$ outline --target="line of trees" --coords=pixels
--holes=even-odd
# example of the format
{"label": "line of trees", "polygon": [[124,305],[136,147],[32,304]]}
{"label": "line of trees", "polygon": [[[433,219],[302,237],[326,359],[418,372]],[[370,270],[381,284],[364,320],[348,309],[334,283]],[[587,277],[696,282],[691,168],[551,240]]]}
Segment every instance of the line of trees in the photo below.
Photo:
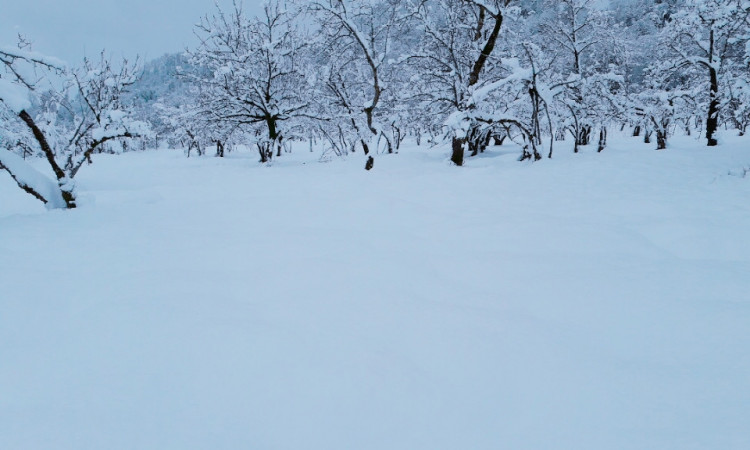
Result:
{"label": "line of trees", "polygon": [[[451,161],[458,166],[490,145],[511,141],[520,144],[522,161],[552,157],[556,141],[571,139],[575,153],[584,145],[596,144],[599,152],[606,148],[609,128],[628,128],[648,142],[655,138],[657,148],[665,149],[672,132],[702,133],[708,146],[718,145],[717,131],[724,126],[745,134],[750,117],[750,0],[623,0],[612,2],[589,0],[270,0],[257,17],[248,16],[238,0],[228,12],[217,8],[194,28],[200,44],[172,62],[162,58],[160,64],[174,68],[148,83],[177,86],[169,89],[134,86],[135,93],[125,93],[134,80],[132,68],[117,73],[106,60],[85,63],[83,72],[100,74],[99,84],[50,62],[21,51],[2,50],[0,82],[34,93],[35,105],[20,110],[11,89],[0,90],[0,126],[27,132],[1,142],[0,166],[12,173],[22,155],[41,151],[51,163],[66,207],[74,207],[73,190],[68,187],[77,170],[101,145],[137,134],[121,122],[126,115],[151,124],[153,135],[139,130],[142,139],[169,143],[202,153],[215,145],[218,157],[238,142],[255,146],[262,163],[281,156],[290,141],[315,140],[328,152],[341,155],[360,151],[366,155],[397,152],[404,137],[451,142]],[[40,89],[18,68],[22,66],[67,75],[76,96]],[[67,136],[45,146],[38,136]],[[37,133],[25,117],[49,127]],[[103,98],[101,105],[86,99]],[[36,197],[55,203],[36,191]]]}
{"label": "line of trees", "polygon": [[703,132],[708,146],[717,145],[716,131],[723,125],[745,132],[750,118],[747,105],[750,52],[750,3],[746,0],[676,0],[656,2],[625,0],[611,6],[598,0],[323,0],[302,2],[277,0],[268,3],[259,17],[247,18],[238,2],[231,11],[206,16],[197,29],[202,44],[188,52],[192,80],[200,93],[193,112],[196,123],[232,130],[242,142],[253,136],[262,162],[280,154],[283,140],[321,138],[330,152],[395,152],[406,135],[451,141],[451,161],[460,166],[468,155],[477,155],[493,142],[516,141],[522,146],[521,159],[542,159],[542,146],[548,145],[547,157],[553,154],[555,140],[572,139],[575,153],[582,146],[596,143],[599,151],[606,149],[608,128],[629,126],[648,142],[655,136],[658,149],[666,149],[669,135],[677,128],[689,133]]}

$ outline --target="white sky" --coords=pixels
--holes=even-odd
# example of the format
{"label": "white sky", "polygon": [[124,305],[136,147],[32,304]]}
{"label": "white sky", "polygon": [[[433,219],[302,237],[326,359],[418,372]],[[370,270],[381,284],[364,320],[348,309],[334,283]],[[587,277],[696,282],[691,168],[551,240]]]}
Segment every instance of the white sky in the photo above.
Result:
{"label": "white sky", "polygon": [[[86,55],[95,56],[104,48],[114,56],[125,56],[131,58],[139,54],[145,61],[169,52],[177,52],[194,43],[193,26],[203,15],[215,11],[214,0],[27,0],[23,1],[2,0],[0,8],[0,45],[15,45],[19,31],[34,43],[33,49],[42,53],[60,58],[75,66]],[[244,0],[245,11],[249,16],[260,10],[263,0]],[[217,0],[227,10],[231,5],[231,0]]]}

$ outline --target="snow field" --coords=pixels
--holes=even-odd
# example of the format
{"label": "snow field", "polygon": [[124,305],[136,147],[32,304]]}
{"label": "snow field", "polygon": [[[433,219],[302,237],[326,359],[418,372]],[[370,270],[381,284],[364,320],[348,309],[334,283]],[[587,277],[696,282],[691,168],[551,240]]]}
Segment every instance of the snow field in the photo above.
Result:
{"label": "snow field", "polygon": [[675,138],[669,151],[657,152],[633,139],[619,138],[602,154],[573,155],[559,147],[555,159],[532,164],[515,163],[516,149],[500,147],[458,169],[446,163],[447,149],[406,148],[399,156],[377,156],[373,172],[365,172],[362,154],[324,164],[306,151],[284,156],[270,167],[259,167],[255,154],[233,154],[229,159],[185,158],[178,150],[100,156],[79,174],[80,210],[47,212],[5,176],[0,178],[0,448],[17,449],[501,449],[742,449],[750,447],[750,276],[750,179],[737,175],[750,164],[746,140],[727,138],[724,147],[708,150],[691,138]]}

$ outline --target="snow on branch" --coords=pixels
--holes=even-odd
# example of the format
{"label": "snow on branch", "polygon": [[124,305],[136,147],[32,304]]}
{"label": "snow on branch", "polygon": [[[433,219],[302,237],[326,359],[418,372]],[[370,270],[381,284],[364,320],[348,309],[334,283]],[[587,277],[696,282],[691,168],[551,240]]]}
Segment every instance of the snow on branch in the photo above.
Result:
{"label": "snow on branch", "polygon": [[0,149],[0,169],[7,171],[20,188],[43,202],[48,209],[65,208],[65,203],[57,183],[35,169],[19,156],[5,149]]}

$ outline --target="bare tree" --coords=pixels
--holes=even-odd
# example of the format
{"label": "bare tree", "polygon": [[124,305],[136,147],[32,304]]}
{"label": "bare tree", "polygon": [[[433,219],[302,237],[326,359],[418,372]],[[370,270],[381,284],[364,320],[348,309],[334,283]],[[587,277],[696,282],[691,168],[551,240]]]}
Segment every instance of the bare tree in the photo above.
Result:
{"label": "bare tree", "polygon": [[469,0],[456,0],[434,1],[424,0],[412,2],[415,17],[421,29],[422,39],[409,58],[418,74],[416,78],[424,92],[423,100],[427,113],[443,117],[448,128],[452,146],[451,162],[461,167],[467,150],[475,154],[488,144],[492,134],[500,130],[509,136],[513,130],[522,143],[524,150],[523,158],[540,159],[532,129],[517,113],[520,103],[527,103],[529,82],[533,76],[530,69],[522,67],[517,59],[511,57],[509,45],[500,45],[506,10],[513,1],[509,0],[479,1]]}
{"label": "bare tree", "polygon": [[574,152],[578,154],[580,146],[590,144],[594,136],[594,126],[600,125],[599,152],[606,146],[606,127],[607,119],[617,114],[619,107],[610,98],[621,80],[616,68],[620,66],[617,59],[623,52],[622,47],[617,45],[617,32],[609,12],[600,9],[594,0],[548,0],[545,4],[550,17],[540,23],[541,37],[540,44],[545,48],[546,53],[555,59],[555,67],[559,80],[557,84],[565,88],[561,95],[556,98],[570,119],[564,125],[574,138]]}
{"label": "bare tree", "polygon": [[694,0],[686,0],[680,10],[671,16],[669,21],[663,32],[662,44],[672,51],[669,57],[672,72],[684,72],[690,69],[700,69],[703,73],[702,79],[694,79],[694,97],[697,102],[699,98],[705,98],[707,103],[706,124],[706,137],[708,146],[715,146],[719,143],[714,135],[718,129],[722,106],[731,99],[724,93],[731,85],[732,65],[745,65],[746,44],[750,39],[750,4],[742,0],[716,0],[709,2]]}
{"label": "bare tree", "polygon": [[350,126],[359,140],[365,155],[369,154],[378,139],[382,139],[386,144],[386,150],[390,153],[394,151],[393,139],[378,120],[379,110],[383,105],[392,77],[394,50],[398,43],[399,32],[407,16],[401,0],[316,0],[309,3],[309,9],[316,20],[323,39],[319,46],[321,56],[318,60],[329,66],[324,80],[325,92],[322,100],[337,108],[340,117],[334,127]]}
{"label": "bare tree", "polygon": [[283,127],[285,123],[305,116],[310,102],[302,96],[307,85],[302,52],[307,44],[297,23],[295,9],[287,2],[275,0],[264,5],[262,16],[251,19],[245,16],[241,4],[233,1],[233,10],[227,15],[219,8],[215,15],[204,18],[195,30],[201,41],[200,47],[190,53],[192,64],[204,69],[194,80],[200,85],[203,92],[197,111],[205,120],[222,124],[223,128],[239,127],[251,136],[257,136],[255,142],[262,162],[269,162],[275,154],[280,155],[284,139],[290,138],[291,126]]}
{"label": "bare tree", "polygon": [[[0,100],[5,108],[18,118],[17,127],[25,127],[46,160],[55,178],[55,183],[35,170],[12,152],[0,149],[0,166],[10,174],[21,188],[52,208],[76,208],[75,177],[83,165],[92,162],[91,156],[107,144],[148,132],[144,123],[131,121],[126,110],[120,102],[121,94],[136,80],[136,66],[124,61],[117,70],[103,52],[99,60],[84,59],[83,65],[77,69],[66,69],[56,61],[24,50],[1,49],[0,59],[5,69]],[[29,94],[37,96],[41,101],[40,113],[33,117],[30,111]],[[43,83],[48,88],[41,96],[39,90]],[[60,75],[54,80],[50,80],[50,75]]]}

